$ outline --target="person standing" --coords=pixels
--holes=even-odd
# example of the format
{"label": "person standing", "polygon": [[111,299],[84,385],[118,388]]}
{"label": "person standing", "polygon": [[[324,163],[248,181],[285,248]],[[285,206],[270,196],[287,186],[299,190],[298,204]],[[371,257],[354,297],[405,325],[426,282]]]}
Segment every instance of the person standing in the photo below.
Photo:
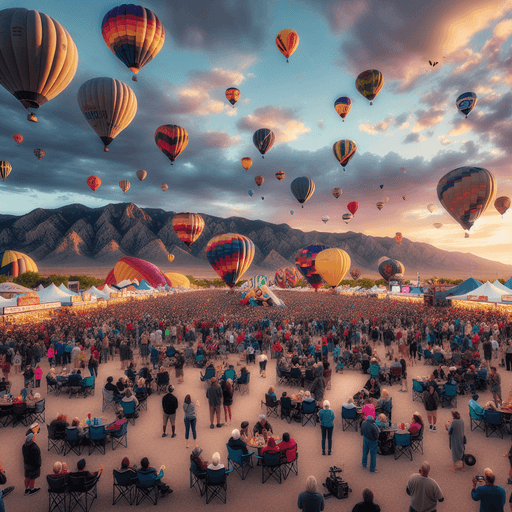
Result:
{"label": "person standing", "polygon": [[[3,499],[7,497],[7,495],[11,493],[15,488],[14,486],[10,486],[0,490],[0,512],[5,512],[5,506],[3,502]],[[8,482],[7,481],[7,477],[6,477],[4,469],[3,469],[1,461],[0,462],[0,484],[3,485]]]}
{"label": "person standing", "polygon": [[167,422],[170,421],[172,429],[172,434],[171,438],[176,437],[175,428],[176,411],[178,407],[178,402],[177,398],[173,395],[174,387],[173,385],[169,385],[168,389],[168,393],[162,398],[163,416],[163,430],[162,437],[166,437],[168,435],[166,432]]}
{"label": "person standing", "polygon": [[298,508],[304,512],[320,512],[324,510],[324,500],[323,495],[317,492],[317,482],[314,476],[309,476],[306,481],[306,490],[300,493],[298,497]]}
{"label": "person standing", "polygon": [[507,344],[505,351],[505,355],[506,369],[508,371],[512,371],[512,340],[508,339]]}
{"label": "person standing", "polygon": [[268,359],[265,353],[262,352],[259,358],[260,376],[264,378],[266,378],[266,367]]}
{"label": "person standing", "polygon": [[433,385],[430,385],[428,389],[424,392],[422,397],[427,413],[430,431],[436,432],[437,430],[436,424],[437,420],[437,411],[439,403],[439,396]]}
{"label": "person standing", "polygon": [[444,497],[440,488],[436,481],[432,479],[428,476],[430,471],[430,464],[424,461],[418,473],[412,475],[407,482],[406,491],[411,498],[410,505],[410,512],[436,512],[437,502],[444,502]]}
{"label": "person standing", "polygon": [[214,421],[214,417],[216,414],[217,422],[216,426],[219,428],[222,427],[221,418],[221,406],[223,397],[221,388],[216,377],[211,378],[211,384],[208,388],[206,392],[206,397],[208,398],[210,413],[210,428],[213,429],[215,428]]}
{"label": "person standing", "polygon": [[26,436],[26,440],[22,447],[22,452],[24,465],[25,485],[25,496],[30,496],[39,492],[41,488],[35,488],[35,480],[40,476],[41,458],[41,453],[39,448],[34,439],[37,433],[38,429],[36,429],[36,432],[29,430]]}
{"label": "person standing", "polygon": [[[227,379],[224,384],[222,388],[223,398],[223,403],[225,419],[225,423],[231,424],[232,416],[231,410],[231,406],[233,402],[233,383],[232,379]],[[229,423],[228,420],[228,412],[229,414]]]}
{"label": "person standing", "polygon": [[473,487],[471,492],[471,496],[474,501],[480,501],[480,512],[504,512],[504,508],[506,501],[506,491],[500,486],[495,485],[495,475],[489,467],[484,470],[484,477],[485,485],[477,487],[477,480],[475,475],[472,480]]}
{"label": "person standing", "polygon": [[372,415],[368,415],[366,419],[361,426],[361,436],[363,436],[363,446],[362,467],[366,469],[367,463],[368,453],[370,453],[370,473],[376,473],[376,460],[378,444],[378,440],[380,432],[374,421],[374,417]]}
{"label": "person standing", "polygon": [[184,413],[185,431],[186,447],[189,448],[189,430],[192,429],[192,433],[196,448],[198,445],[197,441],[196,428],[196,424],[197,420],[196,415],[195,404],[193,403],[189,394],[187,394],[184,401],[183,405]]}
{"label": "person standing", "polygon": [[[453,418],[451,423],[445,423],[445,427],[449,434],[449,446],[452,453],[453,467],[449,468],[450,470],[454,472],[458,469],[464,470],[464,452],[465,448],[464,443],[464,423],[458,411],[452,411],[451,413]],[[462,466],[456,464],[460,461]]]}
{"label": "person standing", "polygon": [[492,393],[494,401],[497,407],[501,406],[502,402],[501,385],[501,378],[497,371],[496,367],[492,366],[489,377],[489,381],[490,389]]}
{"label": "person standing", "polygon": [[330,407],[330,403],[327,399],[323,403],[323,409],[320,410],[318,414],[319,415],[322,434],[322,454],[325,455],[325,442],[327,436],[328,442],[328,455],[331,455],[332,447],[332,435],[334,423],[333,423],[335,416],[334,412]]}

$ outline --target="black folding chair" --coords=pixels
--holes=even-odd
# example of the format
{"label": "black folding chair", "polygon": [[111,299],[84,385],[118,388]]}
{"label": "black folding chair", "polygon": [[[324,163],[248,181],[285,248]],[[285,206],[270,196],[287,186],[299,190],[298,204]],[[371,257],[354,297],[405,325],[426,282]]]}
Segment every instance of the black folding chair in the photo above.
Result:
{"label": "black folding chair", "polygon": [[67,477],[57,477],[47,476],[49,503],[48,511],[51,512],[57,511],[58,512],[68,512],[69,505],[68,507],[69,498],[67,484]]}
{"label": "black folding chair", "polygon": [[103,388],[102,391],[103,394],[102,411],[103,412],[108,409],[110,409],[115,415],[116,413],[116,403],[114,399],[114,393],[111,391],[107,390]]}
{"label": "black folding chair", "polygon": [[222,503],[226,503],[227,497],[227,476],[233,469],[227,470],[223,468],[218,470],[207,469],[206,472],[205,488],[206,504],[210,503],[215,498],[219,499]]}
{"label": "black folding chair", "polygon": [[88,480],[86,476],[75,476],[70,473],[68,487],[69,495],[69,507],[68,512],[72,512],[76,508],[80,509],[84,512],[89,512],[95,499],[97,498],[97,487],[98,477]]}
{"label": "black folding chair", "polygon": [[285,396],[287,397],[281,397],[280,402],[280,418],[283,419],[285,418],[288,422],[289,423],[291,423],[292,419],[292,412],[293,408],[292,404],[291,397]]}
{"label": "black folding chair", "polygon": [[298,460],[297,445],[294,446],[285,450],[281,453],[283,473],[283,479],[287,479],[292,471],[298,477]]}
{"label": "black folding chair", "polygon": [[6,427],[13,423],[14,419],[13,409],[13,405],[12,404],[10,405],[1,407],[0,410],[0,424],[4,427]]}
{"label": "black folding chair", "polygon": [[279,400],[275,400],[267,394],[265,394],[265,402],[261,401],[261,406],[266,406],[266,414],[268,418],[273,417],[273,416],[277,418],[278,416],[278,408],[280,403]]}
{"label": "black folding chair", "polygon": [[27,404],[24,402],[17,402],[13,403],[13,407],[12,411],[13,417],[13,423],[12,421],[13,428],[20,424],[20,423],[25,426],[29,425],[28,421],[27,421],[30,413],[27,410]]}
{"label": "black folding chair", "polygon": [[495,435],[503,440],[503,424],[501,414],[499,411],[484,410],[484,425],[485,429],[486,437],[491,437]]}
{"label": "black folding chair", "polygon": [[136,485],[135,487],[136,474],[133,470],[127,470],[121,471],[114,469],[113,472],[113,506],[122,499],[126,500],[130,506],[133,504],[135,497],[135,493]]}
{"label": "black folding chair", "polygon": [[411,444],[412,452],[417,451],[423,454],[423,437],[424,427],[423,425],[417,435],[412,435],[411,440]]}
{"label": "black folding chair", "polygon": [[302,426],[304,426],[311,422],[316,427],[316,417],[317,409],[315,401],[309,402],[304,402],[303,400],[301,410],[301,418]]}
{"label": "black folding chair", "polygon": [[27,424],[29,424],[37,422],[41,423],[45,423],[45,400],[47,399],[43,399],[35,402],[35,411],[27,413]]}
{"label": "black folding chair", "polygon": [[190,474],[190,488],[195,488],[201,498],[205,494],[206,490],[206,471],[200,471],[197,466],[195,462],[191,458]]}
{"label": "black folding chair", "polygon": [[48,435],[47,434],[48,442],[48,451],[55,450],[55,452],[59,454],[63,452],[64,444],[64,437],[57,434],[54,427],[47,423],[47,427]]}
{"label": "black folding chair", "polygon": [[274,452],[264,451],[261,456],[256,457],[261,460],[262,474],[262,483],[264,483],[271,477],[275,479],[280,485],[282,481],[282,473],[281,452]]}

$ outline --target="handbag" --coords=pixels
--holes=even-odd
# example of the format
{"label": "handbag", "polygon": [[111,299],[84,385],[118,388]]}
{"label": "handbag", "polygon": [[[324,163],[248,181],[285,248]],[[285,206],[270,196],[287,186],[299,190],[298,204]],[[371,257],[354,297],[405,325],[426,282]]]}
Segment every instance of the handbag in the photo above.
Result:
{"label": "handbag", "polygon": [[467,443],[467,439],[465,435],[464,436],[464,440],[463,441],[465,446]]}

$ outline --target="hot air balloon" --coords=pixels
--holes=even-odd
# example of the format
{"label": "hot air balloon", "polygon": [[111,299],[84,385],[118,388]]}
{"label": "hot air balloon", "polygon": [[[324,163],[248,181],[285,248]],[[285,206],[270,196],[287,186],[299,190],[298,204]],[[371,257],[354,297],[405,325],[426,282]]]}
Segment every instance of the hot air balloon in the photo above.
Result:
{"label": "hot air balloon", "polygon": [[465,238],[470,238],[470,236],[468,232],[465,232]]}
{"label": "hot air balloon", "polygon": [[338,187],[337,187],[332,190],[332,195],[337,199],[343,194],[342,189]]}
{"label": "hot air balloon", "polygon": [[261,199],[264,200],[264,197],[262,195]]}
{"label": "hot air balloon", "polygon": [[140,182],[142,182],[147,176],[147,172],[144,170],[138,170],[136,173],[136,175]]}
{"label": "hot air balloon", "polygon": [[390,278],[395,278],[402,277],[405,271],[405,268],[402,263],[397,260],[393,259],[386,259],[380,263],[378,267],[378,271],[385,281],[389,282]]}
{"label": "hot air balloon", "polygon": [[124,193],[126,193],[127,189],[128,191],[130,187],[130,182],[127,180],[123,180],[119,182],[119,185],[123,192]]}
{"label": "hot air balloon", "polygon": [[38,160],[41,160],[45,155],[46,154],[44,150],[37,148],[39,149],[35,149],[33,153],[35,153],[34,154]]}
{"label": "hot air balloon", "polygon": [[339,97],[334,103],[334,107],[339,116],[343,119],[343,123],[345,118],[349,112],[350,111],[352,102],[351,102],[350,98],[343,96],[344,97]]}
{"label": "hot air balloon", "polygon": [[301,273],[311,286],[316,290],[323,285],[323,281],[316,269],[315,264],[315,260],[317,255],[328,247],[322,245],[317,245],[313,244],[299,251],[296,256],[295,261],[296,266]]}
{"label": "hot air balloon", "polygon": [[286,175],[285,174],[283,171],[279,171],[277,172],[276,172],[275,176],[278,180],[280,182],[284,179]]}
{"label": "hot air balloon", "polygon": [[225,91],[225,95],[227,99],[231,104],[234,108],[235,103],[240,99],[240,93],[239,89],[232,87],[230,88],[229,88]]}
{"label": "hot air balloon", "polygon": [[294,53],[298,46],[299,42],[299,38],[298,33],[291,29],[283,29],[277,34],[276,39],[276,45],[279,50],[286,58],[289,63],[289,57]]}
{"label": "hot air balloon", "polygon": [[175,257],[173,254],[168,254],[168,256],[167,257],[169,262],[172,263],[174,261]]}
{"label": "hot air balloon", "polygon": [[165,31],[163,25],[157,16],[149,9],[131,4],[124,4],[110,10],[104,17],[102,23],[102,35],[105,42],[115,56],[135,74],[132,78],[136,82],[136,74],[159,53],[164,43],[165,37]]}
{"label": "hot air balloon", "polygon": [[431,214],[436,208],[437,207],[433,204],[428,204],[427,207],[428,210]]}
{"label": "hot air balloon", "polygon": [[459,111],[465,115],[467,119],[468,115],[477,104],[477,95],[472,92],[467,92],[460,95],[456,100],[456,105]]}
{"label": "hot air balloon", "polygon": [[7,161],[0,161],[0,176],[3,182],[7,176],[11,173],[12,169],[12,168],[11,164]]}
{"label": "hot air balloon", "polygon": [[171,281],[172,285],[172,287],[190,288],[190,281],[185,275],[178,273],[164,273],[165,276]]}
{"label": "hot air balloon", "polygon": [[398,232],[397,232],[395,237],[398,244],[399,245],[401,244],[402,240],[403,236],[402,238],[402,233]]}
{"label": "hot air balloon", "polygon": [[207,244],[206,253],[209,263],[229,288],[233,288],[237,282],[249,268],[254,258],[255,247],[253,242],[247,237],[237,234],[229,233],[215,236]]}
{"label": "hot air balloon", "polygon": [[355,215],[359,207],[359,206],[358,202],[354,201],[352,201],[348,203],[347,208],[352,215]]}
{"label": "hot air balloon", "polygon": [[243,157],[241,160],[241,164],[243,168],[247,171],[252,165],[253,162],[251,158],[249,157]]}
{"label": "hot air balloon", "polygon": [[303,204],[312,196],[315,190],[315,185],[312,179],[307,177],[298,177],[293,180],[291,184],[291,189],[292,193],[299,203]]}
{"label": "hot air balloon", "polygon": [[117,262],[113,269],[110,271],[105,280],[105,284],[109,286],[118,284],[125,280],[131,281],[136,280],[140,283],[144,279],[151,287],[156,288],[166,286],[172,286],[171,282],[161,271],[158,267],[148,261],[133,257],[122,257]]}
{"label": "hot air balloon", "polygon": [[323,216],[322,215],[321,219],[325,225],[330,219],[331,218],[327,215]]}
{"label": "hot air balloon", "polygon": [[290,214],[293,215],[294,215],[294,211],[292,210],[290,210]]}
{"label": "hot air balloon", "polygon": [[98,177],[93,175],[88,177],[86,181],[88,185],[94,193],[101,185],[103,181]]}
{"label": "hot air balloon", "polygon": [[379,186],[381,190],[384,188],[384,185],[382,184]]}
{"label": "hot air balloon", "polygon": [[14,134],[12,137],[15,142],[19,145],[24,139],[24,137],[20,134]]}
{"label": "hot air balloon", "polygon": [[359,93],[369,100],[371,105],[373,104],[372,100],[378,95],[383,86],[385,82],[383,74],[377,70],[367,70],[358,75],[355,82],[356,87]]}
{"label": "hot air balloon", "polygon": [[252,197],[254,193],[253,190],[249,190],[248,193],[251,197]]}
{"label": "hot air balloon", "polygon": [[275,135],[270,129],[266,128],[261,128],[256,131],[253,135],[253,143],[254,145],[262,155],[262,158],[264,158],[264,154],[268,152],[274,143],[275,139]]}
{"label": "hot air balloon", "polygon": [[131,88],[121,81],[106,77],[99,77],[86,81],[80,88],[77,95],[79,106],[86,120],[100,138],[104,144],[104,151],[108,152],[107,146],[131,123],[137,111],[137,100]]}
{"label": "hot air balloon", "polygon": [[353,216],[353,214],[349,213],[345,213],[347,214],[343,214],[342,218],[345,223],[347,224],[352,220]]}
{"label": "hot air balloon", "polygon": [[402,167],[400,167],[400,171],[402,171],[405,175],[407,172],[406,168]]}
{"label": "hot air balloon", "polygon": [[442,223],[434,223],[433,225],[436,229],[440,229],[443,225]]}
{"label": "hot air balloon", "polygon": [[503,216],[510,207],[511,203],[511,199],[505,196],[501,197],[497,198],[494,203],[494,205],[497,211]]}
{"label": "hot air balloon", "polygon": [[342,167],[346,167],[346,166],[350,160],[354,155],[357,149],[355,142],[348,140],[342,140],[334,143],[332,150],[335,157],[338,160]]}
{"label": "hot air balloon", "polygon": [[168,186],[167,184],[161,184],[160,186],[161,190],[165,192],[166,191],[167,191],[169,187]]}
{"label": "hot air balloon", "polygon": [[361,275],[361,271],[359,268],[355,268],[350,271],[350,274],[353,280],[357,281]]}
{"label": "hot air balloon", "polygon": [[8,277],[17,277],[26,272],[38,272],[38,268],[34,261],[28,256],[18,251],[6,250],[0,254],[0,275],[4,275]]}
{"label": "hot air balloon", "polygon": [[491,204],[493,204],[496,196],[496,181],[493,175],[487,169],[476,167],[462,167],[451,171],[441,178],[437,186],[437,192],[439,200],[448,213],[466,230],[470,230],[474,223],[487,208]]}
{"label": "hot air balloon", "polygon": [[405,195],[401,197],[403,198],[402,199],[405,201],[407,197]]}
{"label": "hot air balloon", "polygon": [[382,202],[385,204],[389,202],[389,197],[385,196],[382,197]]}
{"label": "hot air balloon", "polygon": [[265,178],[259,175],[255,177],[255,182],[259,188],[263,183]]}
{"label": "hot air balloon", "polygon": [[378,266],[384,261],[391,258],[387,257],[389,256],[385,256],[381,257],[378,261],[377,266]]}
{"label": "hot air balloon", "polygon": [[301,279],[301,275],[297,268],[293,266],[281,267],[283,268],[278,269],[275,275],[275,281],[278,286],[283,289],[288,288],[294,288],[297,284],[300,279]]}
{"label": "hot air balloon", "polygon": [[379,202],[377,202],[376,205],[378,209],[378,210],[382,210],[382,209],[384,205],[385,204],[381,201]]}
{"label": "hot air balloon", "polygon": [[[78,63],[78,54],[76,46],[68,32],[56,21],[45,14],[23,8],[10,8],[0,11],[0,84],[18,99],[26,109],[37,109],[45,103],[55,97],[67,87],[75,75]],[[33,113],[29,113],[28,119],[37,123],[37,118]]]}
{"label": "hot air balloon", "polygon": [[171,125],[163,125],[158,128],[155,133],[155,141],[158,147],[169,159],[172,165],[176,159],[188,145],[189,139],[187,131],[182,127],[175,125]]}
{"label": "hot air balloon", "polygon": [[179,213],[175,214],[172,221],[173,227],[179,239],[189,248],[199,237],[203,231],[205,224],[204,220],[200,214],[185,212],[187,213]]}
{"label": "hot air balloon", "polygon": [[350,269],[351,261],[350,256],[344,251],[338,248],[333,248],[331,249],[327,249],[317,254],[315,261],[315,268],[325,282],[334,288],[342,281]]}

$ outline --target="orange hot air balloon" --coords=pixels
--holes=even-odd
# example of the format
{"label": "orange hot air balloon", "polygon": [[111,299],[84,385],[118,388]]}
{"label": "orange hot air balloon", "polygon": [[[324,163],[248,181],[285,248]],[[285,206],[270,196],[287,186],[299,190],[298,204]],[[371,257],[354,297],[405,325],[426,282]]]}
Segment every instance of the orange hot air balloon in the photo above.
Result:
{"label": "orange hot air balloon", "polygon": [[138,170],[136,173],[136,175],[140,182],[142,182],[147,176],[147,172],[144,170]]}
{"label": "orange hot air balloon", "polygon": [[94,193],[101,185],[103,181],[98,177],[93,175],[88,177],[86,181],[88,185]]}
{"label": "orange hot air balloon", "polygon": [[127,180],[123,180],[119,182],[119,185],[123,192],[124,193],[126,193],[127,189],[128,191],[130,187],[130,182]]}
{"label": "orange hot air balloon", "polygon": [[299,38],[298,33],[291,29],[284,29],[279,32],[276,37],[276,45],[279,50],[286,58],[289,63],[289,57],[294,53],[298,46],[299,42]]}
{"label": "orange hot air balloon", "polygon": [[337,199],[343,194],[342,189],[338,187],[337,187],[332,190],[332,195]]}
{"label": "orange hot air balloon", "polygon": [[198,214],[185,212],[187,213],[178,213],[174,215],[172,222],[174,231],[180,240],[189,248],[199,237],[204,229],[205,223],[203,218]]}
{"label": "orange hot air balloon", "polygon": [[169,159],[172,165],[177,157],[178,157],[187,146],[189,141],[188,132],[182,127],[175,125],[162,125],[155,131],[155,141],[158,147]]}
{"label": "orange hot air balloon", "polygon": [[172,263],[174,261],[175,257],[173,254],[168,254],[168,256],[167,257],[169,262]]}
{"label": "orange hot air balloon", "polygon": [[240,93],[239,89],[232,87],[230,88],[229,88],[225,91],[225,95],[227,99],[231,104],[234,108],[235,103],[240,99]]}
{"label": "orange hot air balloon", "polygon": [[402,233],[398,232],[396,234],[396,240],[399,246],[401,244],[402,240],[403,236],[402,238]]}
{"label": "orange hot air balloon", "polygon": [[169,188],[167,184],[164,184],[160,185],[160,187],[164,192],[168,190],[168,188]]}
{"label": "orange hot air balloon", "polygon": [[503,216],[507,211],[510,207],[511,203],[510,197],[503,196],[498,198],[494,201],[494,205],[497,211]]}
{"label": "orange hot air balloon", "polygon": [[382,210],[383,207],[385,203],[381,201],[380,201],[376,203],[376,205],[378,209],[378,210]]}
{"label": "orange hot air balloon", "polygon": [[264,180],[264,177],[260,176],[256,176],[255,178],[255,182],[258,186],[259,187],[263,184]]}
{"label": "orange hot air balloon", "polygon": [[278,171],[275,175],[279,182],[281,182],[285,177],[286,176],[284,172],[282,171]]}
{"label": "orange hot air balloon", "polygon": [[253,162],[251,158],[249,157],[243,157],[241,160],[241,164],[243,168],[247,171],[252,165]]}
{"label": "orange hot air balloon", "polygon": [[349,203],[348,202],[347,208],[352,215],[355,215],[359,207],[359,205],[357,202],[353,201]]}
{"label": "orange hot air balloon", "polygon": [[20,134],[14,134],[12,137],[15,142],[19,145],[24,139],[24,137]]}

